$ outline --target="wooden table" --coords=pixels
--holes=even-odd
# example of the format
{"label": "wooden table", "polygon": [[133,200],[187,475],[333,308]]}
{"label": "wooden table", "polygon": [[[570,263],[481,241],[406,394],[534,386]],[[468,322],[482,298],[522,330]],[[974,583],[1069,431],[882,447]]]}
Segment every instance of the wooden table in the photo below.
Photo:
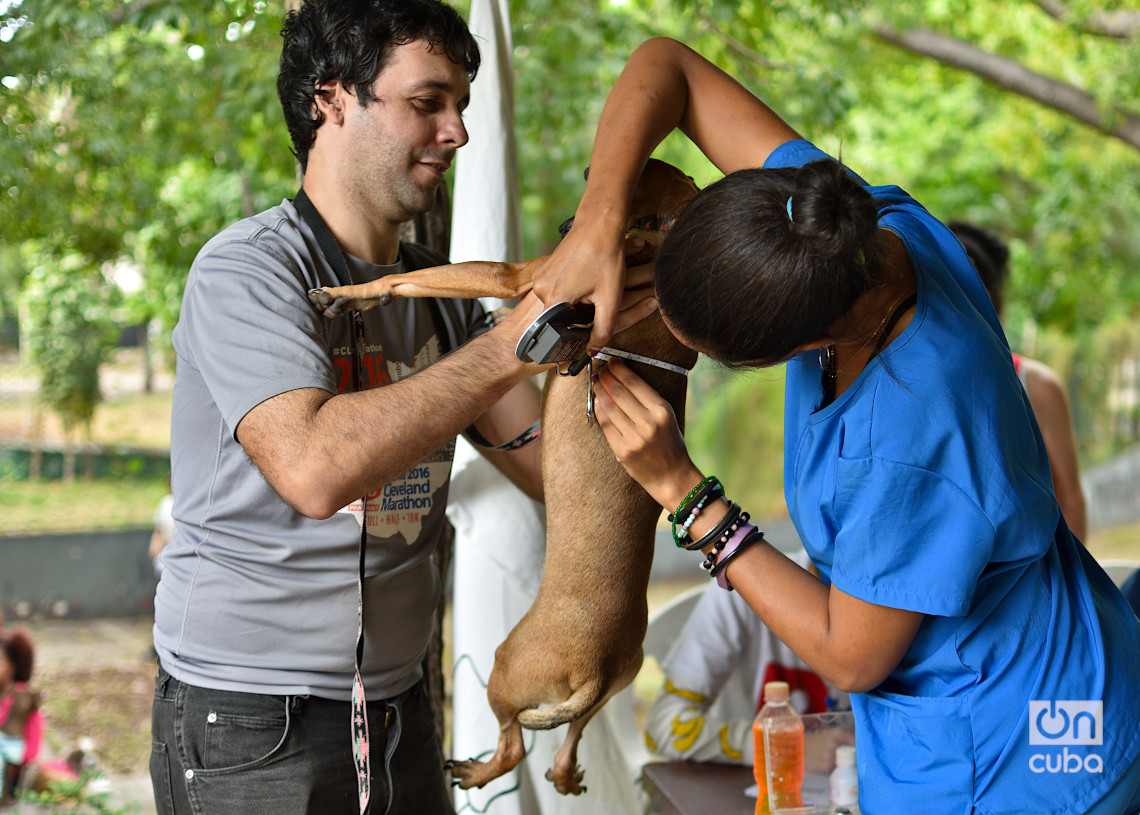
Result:
{"label": "wooden table", "polygon": [[[642,784],[660,815],[755,815],[756,798],[744,796],[744,790],[754,784],[751,768],[735,765],[688,762],[647,763],[642,769]],[[805,800],[809,806],[789,811],[802,815],[859,815],[858,806],[838,807],[811,803],[808,790],[813,798],[826,800],[826,776],[808,776],[805,782]]]}
{"label": "wooden table", "polygon": [[719,815],[754,815],[756,799],[744,796],[743,791],[754,782],[751,769],[744,766],[687,762],[663,762],[644,765],[641,782],[661,815],[705,815],[710,812]]}

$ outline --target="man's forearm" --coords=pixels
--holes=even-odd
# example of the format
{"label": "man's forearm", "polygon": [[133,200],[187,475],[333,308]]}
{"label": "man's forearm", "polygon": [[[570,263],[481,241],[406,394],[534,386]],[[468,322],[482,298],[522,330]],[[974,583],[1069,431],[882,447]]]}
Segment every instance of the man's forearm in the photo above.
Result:
{"label": "man's forearm", "polygon": [[526,366],[514,359],[512,335],[496,330],[477,338],[431,366],[399,382],[381,388],[335,396],[312,390],[282,394],[253,409],[238,427],[238,439],[259,469],[286,501],[303,514],[319,518],[328,517],[353,500],[376,491],[451,440],[513,386],[536,372],[537,366]]}

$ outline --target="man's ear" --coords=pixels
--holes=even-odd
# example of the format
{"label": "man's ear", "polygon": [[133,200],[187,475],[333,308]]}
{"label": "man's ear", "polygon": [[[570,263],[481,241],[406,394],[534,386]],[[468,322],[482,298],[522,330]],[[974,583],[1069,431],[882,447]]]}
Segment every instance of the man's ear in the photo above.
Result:
{"label": "man's ear", "polygon": [[331,121],[335,124],[343,123],[344,113],[348,100],[348,94],[340,80],[333,80],[328,83],[316,85],[315,103],[318,111],[322,114],[326,121]]}

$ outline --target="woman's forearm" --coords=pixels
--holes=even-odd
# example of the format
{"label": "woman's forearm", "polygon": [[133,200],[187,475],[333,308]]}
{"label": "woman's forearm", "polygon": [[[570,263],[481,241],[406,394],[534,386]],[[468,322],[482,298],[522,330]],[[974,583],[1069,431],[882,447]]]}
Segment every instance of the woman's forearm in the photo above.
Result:
{"label": "woman's forearm", "polygon": [[[913,640],[924,615],[919,613],[867,603],[826,584],[764,540],[741,552],[728,563],[725,574],[730,583],[772,632],[829,684],[845,692],[863,692],[878,686],[897,665]],[[695,540],[712,529],[728,507],[722,499],[706,507],[691,526],[690,533]]]}

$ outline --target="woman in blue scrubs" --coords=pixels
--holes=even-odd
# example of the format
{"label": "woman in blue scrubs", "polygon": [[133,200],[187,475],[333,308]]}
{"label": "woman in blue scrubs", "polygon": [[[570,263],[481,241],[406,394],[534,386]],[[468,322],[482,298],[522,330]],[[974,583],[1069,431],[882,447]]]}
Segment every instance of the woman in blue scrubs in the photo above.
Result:
{"label": "woman in blue scrubs", "polygon": [[598,128],[587,186],[570,233],[534,281],[544,303],[589,300],[597,306],[593,348],[607,340],[622,283],[621,251],[631,191],[651,150],[675,127],[683,131],[727,176],[696,197],[670,233],[656,261],[657,298],[662,317],[683,342],[730,366],[763,367],[787,362],[784,479],[788,508],[820,576],[816,578],[761,539],[730,502],[733,486],[712,484],[691,460],[669,406],[624,363],[612,360],[597,376],[596,416],[619,461],[680,524],[679,543],[700,551],[723,587],[736,590],[779,637],[825,680],[850,693],[856,711],[861,810],[865,813],[1120,813],[1140,810],[1140,636],[1136,615],[1060,517],[1041,436],[1013,367],[1006,339],[975,271],[955,236],[898,186],[872,186],[810,143],[742,86],[679,42],[655,38],[635,51],[609,97]]}

